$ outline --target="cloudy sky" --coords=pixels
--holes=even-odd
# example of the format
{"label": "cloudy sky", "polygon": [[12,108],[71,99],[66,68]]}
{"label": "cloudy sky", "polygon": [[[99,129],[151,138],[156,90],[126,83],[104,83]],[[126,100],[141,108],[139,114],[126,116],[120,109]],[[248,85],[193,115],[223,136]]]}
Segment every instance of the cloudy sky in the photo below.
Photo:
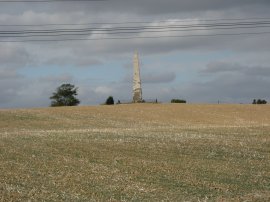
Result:
{"label": "cloudy sky", "polygon": [[[144,99],[157,99],[163,102],[167,102],[173,98],[181,98],[193,103],[215,103],[219,101],[223,103],[250,103],[255,98],[261,98],[270,101],[270,7],[270,0],[135,0],[108,0],[99,2],[91,1],[87,2],[73,1],[68,2],[18,3],[5,3],[0,1],[0,108],[21,108],[46,107],[50,105],[50,97],[57,87],[64,83],[71,83],[79,88],[78,95],[82,105],[95,105],[104,102],[108,96],[112,95],[117,100],[132,100],[132,63],[134,52],[138,50],[141,62],[141,71],[143,94]],[[33,30],[59,30],[61,29],[91,29],[86,35],[45,36],[36,36],[32,33],[28,36],[18,37],[10,32],[17,32]],[[219,25],[226,23],[252,23],[252,25],[236,25],[226,29],[208,27],[214,24]],[[140,28],[136,32],[122,33],[121,29],[135,29]],[[148,27],[164,27],[156,32]],[[103,30],[116,29],[115,33],[111,34]],[[102,30],[94,33],[93,28]],[[190,28],[185,30],[181,26]]]}

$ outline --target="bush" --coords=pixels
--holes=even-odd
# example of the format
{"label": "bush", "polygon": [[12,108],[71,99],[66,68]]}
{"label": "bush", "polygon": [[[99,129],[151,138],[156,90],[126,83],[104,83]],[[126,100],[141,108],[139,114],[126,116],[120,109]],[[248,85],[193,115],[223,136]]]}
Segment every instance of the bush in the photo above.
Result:
{"label": "bush", "polygon": [[106,101],[105,104],[108,105],[114,105],[114,100],[112,96],[109,96]]}
{"label": "bush", "polygon": [[267,104],[267,101],[265,100],[257,99],[259,100],[254,99],[252,103],[253,104]]}
{"label": "bush", "polygon": [[171,103],[186,103],[186,100],[178,99],[173,99],[172,98]]}

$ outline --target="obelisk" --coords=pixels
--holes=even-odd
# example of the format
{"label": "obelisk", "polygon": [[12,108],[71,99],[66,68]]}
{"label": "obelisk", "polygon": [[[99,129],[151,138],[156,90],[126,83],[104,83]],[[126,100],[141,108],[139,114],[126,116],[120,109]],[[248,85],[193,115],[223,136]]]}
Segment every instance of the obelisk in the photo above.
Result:
{"label": "obelisk", "polygon": [[133,63],[134,67],[133,84],[133,102],[136,103],[142,102],[142,91],[141,86],[140,69],[140,65],[138,53],[136,50],[134,57],[134,59]]}

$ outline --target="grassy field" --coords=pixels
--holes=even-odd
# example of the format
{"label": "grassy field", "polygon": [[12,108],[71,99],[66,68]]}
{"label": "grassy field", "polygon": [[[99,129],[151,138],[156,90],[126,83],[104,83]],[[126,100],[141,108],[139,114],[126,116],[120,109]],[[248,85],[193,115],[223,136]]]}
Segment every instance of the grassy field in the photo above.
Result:
{"label": "grassy field", "polygon": [[54,108],[40,109],[0,110],[0,201],[270,201],[270,105],[193,105],[171,104],[139,104],[130,105]]}

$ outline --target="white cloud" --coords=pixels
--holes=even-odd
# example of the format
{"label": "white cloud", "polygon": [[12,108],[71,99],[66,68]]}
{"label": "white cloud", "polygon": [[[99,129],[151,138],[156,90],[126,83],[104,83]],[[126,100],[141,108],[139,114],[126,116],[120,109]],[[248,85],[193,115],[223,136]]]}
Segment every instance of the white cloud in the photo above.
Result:
{"label": "white cloud", "polygon": [[105,95],[103,94],[107,95],[111,94],[113,91],[113,89],[107,86],[99,86],[95,88],[94,92],[98,94],[102,94]]}

